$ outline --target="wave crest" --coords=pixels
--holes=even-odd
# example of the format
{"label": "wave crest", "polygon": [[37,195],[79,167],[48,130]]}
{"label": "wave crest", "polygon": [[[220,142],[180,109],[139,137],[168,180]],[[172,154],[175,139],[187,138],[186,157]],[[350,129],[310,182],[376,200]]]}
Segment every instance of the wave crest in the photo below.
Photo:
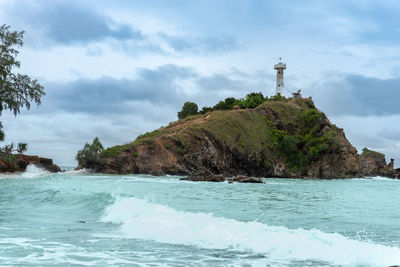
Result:
{"label": "wave crest", "polygon": [[264,255],[272,260],[318,260],[340,265],[355,265],[378,266],[395,264],[400,262],[400,248],[386,246],[378,244],[350,239],[337,233],[325,233],[319,230],[290,229],[279,226],[269,226],[257,221],[245,222],[214,216],[212,214],[177,211],[167,206],[151,203],[141,199],[131,198],[119,198],[106,209],[101,221],[121,224],[120,230],[123,237],[148,240],[164,243],[192,245],[210,249],[225,249],[259,253]]}

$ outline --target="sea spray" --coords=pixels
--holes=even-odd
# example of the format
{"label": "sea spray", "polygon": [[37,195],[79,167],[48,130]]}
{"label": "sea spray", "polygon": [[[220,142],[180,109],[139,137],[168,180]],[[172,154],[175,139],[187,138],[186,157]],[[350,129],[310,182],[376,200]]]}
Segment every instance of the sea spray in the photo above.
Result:
{"label": "sea spray", "polygon": [[32,178],[41,177],[46,175],[50,173],[49,172],[41,168],[36,166],[36,165],[31,164],[29,165],[28,165],[25,171],[21,175],[21,177],[26,178]]}
{"label": "sea spray", "polygon": [[132,197],[119,198],[106,209],[102,221],[121,224],[120,233],[125,237],[140,239],[172,244],[192,245],[210,249],[220,249],[235,250],[262,254],[274,261],[282,259],[297,261],[315,260],[329,262],[333,264],[353,266],[378,266],[395,264],[400,262],[400,248],[386,246],[369,242],[353,240],[336,233],[325,233],[319,230],[290,229],[279,226],[270,226],[256,221],[244,222],[215,216],[205,213],[194,213],[178,211],[166,206],[152,203]]}

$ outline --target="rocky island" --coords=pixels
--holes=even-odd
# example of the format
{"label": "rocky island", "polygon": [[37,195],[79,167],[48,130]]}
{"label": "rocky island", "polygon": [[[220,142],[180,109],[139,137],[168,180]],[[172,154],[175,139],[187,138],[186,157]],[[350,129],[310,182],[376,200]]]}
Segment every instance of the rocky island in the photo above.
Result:
{"label": "rocky island", "polygon": [[397,178],[399,171],[394,169],[394,162],[386,164],[384,155],[367,149],[360,155],[347,139],[343,130],[330,122],[323,112],[319,111],[315,106],[312,98],[302,98],[299,90],[290,98],[285,98],[282,93],[285,88],[283,75],[286,68],[286,63],[280,62],[273,67],[277,70],[276,83],[276,95],[269,98],[260,93],[252,93],[241,99],[227,98],[212,107],[204,107],[199,113],[196,103],[186,102],[178,114],[179,120],[157,130],[141,135],[131,143],[104,149],[97,137],[91,145],[87,144],[77,155],[78,168],[90,168],[97,172],[112,174],[126,174],[130,173],[160,175],[169,174],[190,176],[185,180],[200,181],[214,181],[263,182],[258,177],[309,178],[348,178],[369,175],[380,175]]}
{"label": "rocky island", "polygon": [[190,180],[225,180],[220,177],[250,176],[255,177],[323,178],[341,178],[360,177],[366,175],[380,175],[395,177],[398,172],[393,167],[393,161],[387,165],[382,154],[367,150],[360,156],[357,151],[346,138],[343,130],[330,122],[323,112],[316,108],[311,98],[295,98],[273,97],[252,109],[215,110],[204,114],[189,116],[152,132],[140,136],[132,143],[111,147],[100,152],[99,157],[80,164],[79,168],[89,168],[101,173],[122,174],[188,175]]}

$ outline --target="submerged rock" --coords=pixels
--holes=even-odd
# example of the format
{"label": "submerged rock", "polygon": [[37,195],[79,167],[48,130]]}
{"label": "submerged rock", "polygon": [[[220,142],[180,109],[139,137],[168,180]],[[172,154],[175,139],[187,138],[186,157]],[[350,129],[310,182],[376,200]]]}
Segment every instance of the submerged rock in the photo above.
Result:
{"label": "submerged rock", "polygon": [[222,175],[193,175],[195,176],[190,176],[183,178],[179,179],[181,180],[194,181],[199,181],[216,182],[223,182],[227,179]]}
{"label": "submerged rock", "polygon": [[223,182],[227,181],[230,183],[236,182],[243,183],[264,183],[261,178],[244,176],[243,175],[231,177],[226,177],[223,175],[214,175],[210,174],[212,175],[197,175],[185,177],[180,179],[180,180],[193,181],[197,181],[218,182]]}
{"label": "submerged rock", "polygon": [[232,182],[247,183],[264,183],[261,178],[254,177],[240,176],[235,176],[237,177],[228,178],[228,182]]}

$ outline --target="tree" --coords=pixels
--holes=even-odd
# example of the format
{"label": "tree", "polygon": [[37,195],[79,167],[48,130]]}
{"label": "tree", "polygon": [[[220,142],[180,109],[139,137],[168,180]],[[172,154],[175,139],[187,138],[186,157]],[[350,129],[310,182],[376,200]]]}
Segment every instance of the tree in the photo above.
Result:
{"label": "tree", "polygon": [[27,145],[28,147],[27,143],[18,143],[17,149],[16,151],[21,154],[27,150]]}
{"label": "tree", "polygon": [[0,153],[4,155],[11,155],[12,152],[17,152],[21,154],[27,150],[27,143],[18,143],[17,147],[18,148],[14,149],[14,143],[10,143],[12,144],[5,145],[5,146],[0,148]]}
{"label": "tree", "polygon": [[181,111],[179,112],[178,113],[178,119],[183,119],[188,116],[190,115],[194,115],[198,114],[198,105],[193,102],[185,102],[183,106]]}
{"label": "tree", "polygon": [[[30,109],[32,101],[33,102],[40,106],[40,98],[45,95],[43,86],[40,85],[37,80],[33,80],[29,76],[13,72],[20,67],[20,62],[16,58],[19,52],[16,48],[22,47],[23,43],[23,37],[24,31],[10,31],[10,26],[2,25],[0,28],[0,115],[5,110],[10,110],[16,115],[20,112],[21,108],[25,108]],[[0,122],[0,141],[4,141],[5,135],[2,129],[2,125]],[[27,145],[25,144],[19,144],[17,151],[26,151]],[[13,145],[8,145],[2,150],[12,150]]]}
{"label": "tree", "polygon": [[225,102],[221,100],[221,101],[218,102],[213,108],[213,110],[227,110],[228,108],[228,107]]}
{"label": "tree", "polygon": [[240,102],[240,100],[238,100],[232,97],[229,97],[225,99],[225,102],[224,100],[227,109],[233,109],[234,106],[239,104]]}
{"label": "tree", "polygon": [[100,152],[104,150],[104,148],[100,141],[98,137],[94,137],[92,144],[87,143],[85,144],[83,149],[77,152],[76,159],[78,162],[79,166],[88,167],[90,167],[99,162],[99,156]]}
{"label": "tree", "polygon": [[3,110],[10,110],[16,115],[19,113],[21,108],[25,107],[29,110],[32,101],[39,105],[41,103],[40,98],[45,95],[43,88],[38,82],[37,80],[32,80],[29,76],[12,72],[20,67],[20,62],[16,58],[19,52],[13,47],[22,47],[23,43],[22,39],[24,32],[10,31],[10,26],[2,25],[4,26],[0,26],[0,115]]}

